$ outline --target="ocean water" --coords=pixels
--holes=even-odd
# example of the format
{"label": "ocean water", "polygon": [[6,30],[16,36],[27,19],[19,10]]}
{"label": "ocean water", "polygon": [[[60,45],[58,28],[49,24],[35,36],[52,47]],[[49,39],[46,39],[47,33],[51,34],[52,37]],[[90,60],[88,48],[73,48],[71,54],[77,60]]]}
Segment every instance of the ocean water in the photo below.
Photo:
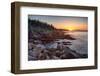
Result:
{"label": "ocean water", "polygon": [[69,46],[70,48],[81,54],[88,54],[88,32],[68,32],[65,34],[69,34],[73,37],[77,39],[75,40],[68,40],[73,43],[72,44],[72,45]]}

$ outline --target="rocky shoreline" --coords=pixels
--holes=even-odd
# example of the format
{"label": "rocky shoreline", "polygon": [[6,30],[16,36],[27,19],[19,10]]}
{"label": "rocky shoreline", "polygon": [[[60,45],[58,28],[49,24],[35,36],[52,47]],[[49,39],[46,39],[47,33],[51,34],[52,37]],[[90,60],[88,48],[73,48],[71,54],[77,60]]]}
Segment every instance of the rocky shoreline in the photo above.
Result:
{"label": "rocky shoreline", "polygon": [[[83,58],[87,58],[87,54],[81,54],[70,48],[69,46],[73,45],[71,41],[74,40],[75,40],[77,39],[72,36],[68,34],[65,34],[64,30],[57,29],[52,26],[52,24],[48,24],[43,22],[41,22],[37,20],[30,20],[29,18],[28,34],[28,59],[29,61],[34,60],[44,60],[59,59],[70,59]],[[66,39],[70,41],[60,41],[60,39],[62,40]]]}
{"label": "rocky shoreline", "polygon": [[83,58],[84,56],[84,58],[88,56],[77,53],[74,49],[73,51],[71,48],[68,47],[73,44],[72,43],[68,41],[66,42],[60,42],[57,40],[54,41],[53,39],[51,42],[51,40],[47,42],[47,40],[45,41],[38,40],[34,40],[34,42],[29,42],[28,45],[29,45],[28,48],[28,59],[29,61],[34,60],[43,60],[58,59],[70,59]]}

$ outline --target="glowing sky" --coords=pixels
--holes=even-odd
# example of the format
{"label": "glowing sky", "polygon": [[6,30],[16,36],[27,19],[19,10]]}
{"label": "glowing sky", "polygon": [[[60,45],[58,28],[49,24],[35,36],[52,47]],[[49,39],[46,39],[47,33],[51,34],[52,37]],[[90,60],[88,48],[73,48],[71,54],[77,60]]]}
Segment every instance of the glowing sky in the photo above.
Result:
{"label": "glowing sky", "polygon": [[59,29],[63,29],[74,30],[87,30],[88,28],[88,18],[86,17],[77,17],[63,16],[52,16],[38,15],[29,15],[28,17],[31,19],[35,20],[39,20],[45,22],[49,23],[47,24],[52,24],[55,28]]}

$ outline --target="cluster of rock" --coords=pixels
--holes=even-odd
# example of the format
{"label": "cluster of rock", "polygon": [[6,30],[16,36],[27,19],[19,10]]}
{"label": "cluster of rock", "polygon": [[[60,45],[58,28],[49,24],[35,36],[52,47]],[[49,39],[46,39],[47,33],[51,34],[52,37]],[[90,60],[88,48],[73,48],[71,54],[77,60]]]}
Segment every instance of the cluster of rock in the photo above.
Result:
{"label": "cluster of rock", "polygon": [[57,59],[69,59],[80,58],[80,54],[77,53],[71,49],[66,45],[65,45],[62,43],[53,43],[55,42],[44,45],[42,44],[34,44],[31,42],[29,42],[28,45],[28,58],[29,62],[31,60],[42,60]]}

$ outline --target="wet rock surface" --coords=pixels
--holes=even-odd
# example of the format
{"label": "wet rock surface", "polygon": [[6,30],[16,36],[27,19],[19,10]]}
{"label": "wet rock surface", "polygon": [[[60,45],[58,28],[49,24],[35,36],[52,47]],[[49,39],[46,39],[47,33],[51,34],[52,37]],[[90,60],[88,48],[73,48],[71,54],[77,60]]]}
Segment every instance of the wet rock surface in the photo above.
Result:
{"label": "wet rock surface", "polygon": [[66,45],[65,45],[62,43],[55,43],[54,45],[54,41],[53,43],[49,43],[44,45],[42,44],[36,44],[34,45],[33,43],[29,43],[28,55],[29,57],[28,58],[29,62],[31,60],[43,60],[58,59],[70,59],[81,58],[85,57],[84,58],[88,56],[84,55],[78,53],[70,48]]}

